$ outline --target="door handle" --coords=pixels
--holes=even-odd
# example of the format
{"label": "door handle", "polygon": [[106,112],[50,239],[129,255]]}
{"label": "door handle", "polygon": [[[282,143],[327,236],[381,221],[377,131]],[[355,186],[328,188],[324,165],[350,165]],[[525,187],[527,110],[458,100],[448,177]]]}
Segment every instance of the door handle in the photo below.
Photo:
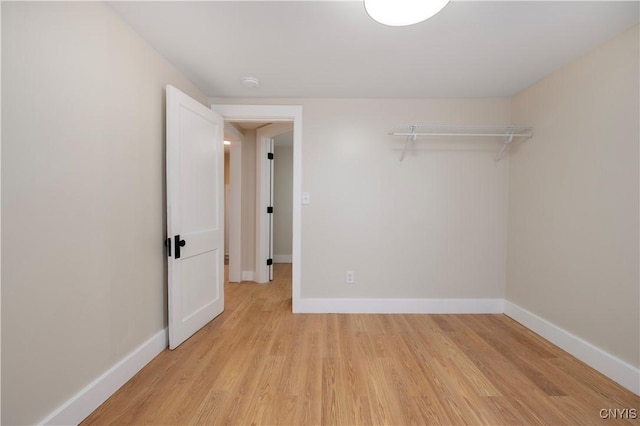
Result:
{"label": "door handle", "polygon": [[176,235],[174,238],[175,242],[175,259],[179,259],[181,255],[181,251],[180,248],[185,246],[186,245],[186,241],[180,239],[180,235]]}

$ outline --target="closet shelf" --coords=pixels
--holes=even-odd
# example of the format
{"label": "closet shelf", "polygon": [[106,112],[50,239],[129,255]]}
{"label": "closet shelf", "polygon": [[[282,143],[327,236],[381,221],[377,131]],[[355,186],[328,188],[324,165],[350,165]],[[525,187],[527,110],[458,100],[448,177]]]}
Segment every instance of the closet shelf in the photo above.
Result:
{"label": "closet shelf", "polygon": [[404,125],[394,129],[388,134],[394,136],[402,136],[407,138],[403,150],[400,161],[403,161],[410,142],[415,142],[418,137],[432,137],[436,136],[443,137],[499,137],[503,139],[503,143],[501,148],[495,158],[495,162],[499,162],[506,154],[509,145],[515,138],[520,137],[526,139],[533,137],[533,128],[528,126],[461,126],[439,125]]}

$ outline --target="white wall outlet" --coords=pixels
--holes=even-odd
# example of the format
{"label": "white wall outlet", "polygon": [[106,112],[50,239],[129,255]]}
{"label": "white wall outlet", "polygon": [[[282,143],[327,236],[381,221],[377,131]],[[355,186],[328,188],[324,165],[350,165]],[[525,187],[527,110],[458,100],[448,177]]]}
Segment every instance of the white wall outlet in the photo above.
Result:
{"label": "white wall outlet", "polygon": [[302,204],[304,204],[306,205],[311,203],[311,197],[309,192],[303,192],[302,195]]}
{"label": "white wall outlet", "polygon": [[354,271],[347,271],[346,274],[346,282],[347,284],[351,284],[355,283],[355,275]]}

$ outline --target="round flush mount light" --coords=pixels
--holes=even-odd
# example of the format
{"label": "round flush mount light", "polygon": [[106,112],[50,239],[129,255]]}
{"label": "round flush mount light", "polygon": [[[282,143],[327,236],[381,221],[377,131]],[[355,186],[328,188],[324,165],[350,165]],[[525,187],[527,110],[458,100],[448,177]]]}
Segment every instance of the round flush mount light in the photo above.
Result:
{"label": "round flush mount light", "polygon": [[254,77],[242,77],[241,81],[244,87],[252,89],[258,88],[260,84],[258,79]]}
{"label": "round flush mount light", "polygon": [[403,26],[412,25],[423,21],[433,16],[443,9],[449,2],[449,0],[364,0],[364,5],[366,10],[370,17],[380,23],[390,26]]}

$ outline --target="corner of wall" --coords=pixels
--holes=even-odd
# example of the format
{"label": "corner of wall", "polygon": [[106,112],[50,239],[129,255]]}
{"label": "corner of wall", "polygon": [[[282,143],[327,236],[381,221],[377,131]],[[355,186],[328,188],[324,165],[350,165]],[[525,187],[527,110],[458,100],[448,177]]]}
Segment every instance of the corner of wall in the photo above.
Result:
{"label": "corner of wall", "polygon": [[577,336],[509,301],[505,301],[504,313],[508,316],[585,363],[634,393],[640,396],[640,369],[622,360]]}

